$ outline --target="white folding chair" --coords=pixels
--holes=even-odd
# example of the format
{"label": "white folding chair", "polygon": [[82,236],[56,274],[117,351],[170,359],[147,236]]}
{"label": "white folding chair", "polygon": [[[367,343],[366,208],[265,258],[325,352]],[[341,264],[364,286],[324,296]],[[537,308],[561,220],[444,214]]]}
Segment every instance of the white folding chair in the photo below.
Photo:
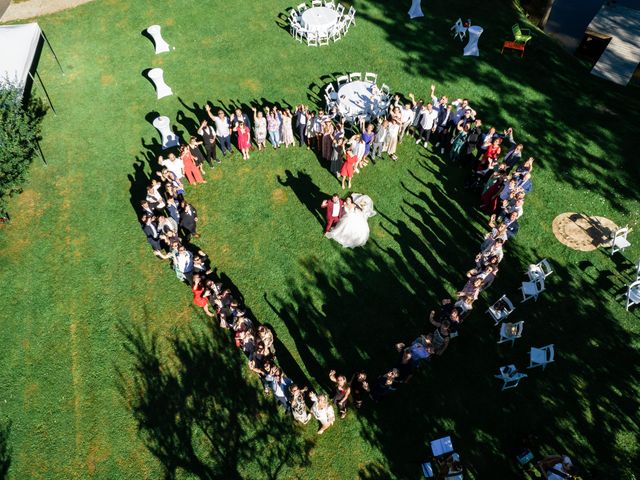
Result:
{"label": "white folding chair", "polygon": [[290,12],[289,10],[289,15],[290,21],[299,21],[300,14],[297,12],[295,8],[291,8]]}
{"label": "white folding chair", "polygon": [[515,309],[514,305],[506,295],[501,296],[487,311],[493,319],[496,325],[508,317]]}
{"label": "white folding chair", "polygon": [[360,81],[362,77],[362,76],[361,72],[355,72],[349,74],[349,81],[351,82],[356,81]]}
{"label": "white folding chair", "polygon": [[334,0],[325,0],[324,2],[324,6],[328,8],[333,9],[335,10],[336,6],[335,5]]}
{"label": "white folding chair", "polygon": [[325,94],[333,101],[337,100],[338,98],[337,92],[335,90],[334,86],[330,82],[325,88]]}
{"label": "white folding chair", "polygon": [[317,47],[318,45],[318,36],[317,32],[314,32],[308,31],[305,33],[307,42],[307,46],[313,46]]}
{"label": "white folding chair", "polygon": [[521,338],[523,331],[524,325],[524,321],[520,321],[515,323],[502,323],[500,330],[500,338],[497,343],[499,344],[504,343],[510,341],[512,346],[518,338]]}
{"label": "white folding chair", "polygon": [[318,7],[322,7],[322,0],[312,0],[312,6],[313,8]]}
{"label": "white folding chair", "polygon": [[369,72],[365,72],[365,81],[369,83],[371,83],[375,85],[377,81],[377,74],[375,73]]}
{"label": "white folding chair", "polygon": [[295,23],[294,31],[293,35],[296,40],[301,43],[303,42],[306,35],[306,31],[298,22],[296,25]]}
{"label": "white folding chair", "polygon": [[353,24],[355,25],[355,15],[356,11],[354,7],[352,6],[351,5],[348,11],[347,16],[351,18]]}
{"label": "white folding chair", "polygon": [[454,24],[451,28],[451,31],[453,31],[453,38],[459,37],[460,40],[463,41],[467,30],[464,26],[462,21],[460,17]]}
{"label": "white folding chair", "polygon": [[390,94],[390,87],[384,83],[383,83],[380,89],[383,94],[388,95]]}
{"label": "white folding chair", "polygon": [[539,278],[534,281],[522,282],[522,286],[519,288],[522,290],[523,298],[521,304],[533,297],[537,302],[538,295],[545,290],[544,282],[544,278]]}
{"label": "white folding chair", "polygon": [[618,228],[613,234],[612,237],[612,247],[611,256],[618,251],[624,251],[625,248],[631,246],[630,242],[627,240],[627,236],[630,231],[629,227]]}
{"label": "white folding chair", "polygon": [[338,3],[336,9],[337,13],[338,11],[339,16],[343,16],[344,15],[345,7],[340,3]]}
{"label": "white folding chair", "polygon": [[335,42],[341,39],[342,35],[343,23],[339,20],[331,29],[329,33],[329,37]]}
{"label": "white folding chair", "polygon": [[307,10],[308,7],[307,7],[306,3],[302,3],[298,5],[296,9],[301,15],[303,11]]}
{"label": "white folding chair", "polygon": [[350,12],[344,17],[344,23],[345,27],[344,28],[344,32],[346,33],[351,25],[355,25],[355,15]]}
{"label": "white folding chair", "polygon": [[640,258],[636,263],[635,277],[635,281],[636,281],[640,280]]}
{"label": "white folding chair", "polygon": [[554,357],[555,353],[554,348],[554,343],[546,346],[539,348],[532,347],[530,351],[530,364],[527,368],[529,369],[537,367],[542,366],[544,371],[546,364],[554,362]]}
{"label": "white folding chair", "polygon": [[164,40],[161,34],[161,29],[160,25],[152,25],[147,28],[147,32],[153,39],[155,47],[155,54],[157,54],[165,52],[169,52],[170,50],[169,44]]}
{"label": "white folding chair", "polygon": [[329,36],[327,32],[323,32],[318,34],[318,42],[320,46],[327,45],[329,45]]}
{"label": "white folding chair", "polygon": [[626,301],[626,310],[628,311],[631,306],[638,304],[640,304],[640,280],[637,280],[627,286]]}
{"label": "white folding chair", "polygon": [[527,374],[519,373],[516,368],[512,363],[511,365],[502,366],[499,370],[501,375],[495,375],[496,378],[503,380],[503,385],[501,391],[508,389],[514,388],[518,386],[520,380],[527,377]]}
{"label": "white folding chair", "polygon": [[534,265],[532,264],[528,266],[527,274],[531,282],[539,278],[545,279],[554,272],[548,260],[545,258],[538,263]]}
{"label": "white folding chair", "polygon": [[349,83],[349,76],[347,75],[343,75],[338,77],[337,77],[336,81],[339,89],[343,84]]}

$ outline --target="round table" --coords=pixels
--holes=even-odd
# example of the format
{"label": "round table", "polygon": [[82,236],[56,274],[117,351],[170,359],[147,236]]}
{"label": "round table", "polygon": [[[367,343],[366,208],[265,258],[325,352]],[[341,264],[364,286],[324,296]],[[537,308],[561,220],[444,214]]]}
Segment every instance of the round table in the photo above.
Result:
{"label": "round table", "polygon": [[372,114],[377,115],[377,111],[382,102],[382,93],[375,88],[375,85],[369,82],[361,81],[355,81],[344,84],[338,89],[338,104],[340,112],[347,117],[357,117],[363,115],[368,117]]}
{"label": "round table", "polygon": [[329,33],[332,27],[337,24],[339,16],[336,10],[326,7],[313,7],[304,11],[301,16],[301,26],[307,30],[319,33]]}

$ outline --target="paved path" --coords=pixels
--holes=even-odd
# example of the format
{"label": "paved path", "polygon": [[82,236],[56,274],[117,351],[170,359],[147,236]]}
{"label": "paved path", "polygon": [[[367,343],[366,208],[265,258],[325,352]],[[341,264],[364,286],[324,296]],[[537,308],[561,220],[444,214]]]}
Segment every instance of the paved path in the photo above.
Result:
{"label": "paved path", "polygon": [[[19,20],[30,19],[67,9],[72,8],[93,0],[28,0],[20,3],[11,3],[6,11],[0,18],[0,22],[10,22]],[[0,0],[0,5],[5,2]],[[3,10],[0,7],[0,12]]]}

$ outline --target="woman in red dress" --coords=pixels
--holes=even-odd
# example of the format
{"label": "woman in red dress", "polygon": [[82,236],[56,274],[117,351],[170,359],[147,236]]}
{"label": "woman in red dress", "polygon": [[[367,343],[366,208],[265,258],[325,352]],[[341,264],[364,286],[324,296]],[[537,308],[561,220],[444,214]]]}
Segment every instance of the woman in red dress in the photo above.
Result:
{"label": "woman in red dress", "polygon": [[195,305],[203,309],[206,314],[210,317],[216,316],[209,309],[209,303],[208,298],[204,296],[205,292],[204,283],[199,275],[195,274],[193,277],[192,291],[194,296],[193,300]]}
{"label": "woman in red dress", "polygon": [[250,130],[245,126],[244,122],[240,121],[237,127],[234,129],[237,134],[238,149],[240,150],[243,156],[243,159],[247,160],[250,158],[249,154],[249,150],[251,146],[250,135]]}
{"label": "woman in red dress", "polygon": [[190,151],[188,146],[182,146],[181,149],[181,159],[184,165],[184,172],[190,184],[207,183],[202,177],[201,173],[199,169],[196,165],[194,158]]}
{"label": "woman in red dress", "polygon": [[500,143],[501,145],[502,139],[500,138],[496,138],[487,149],[482,158],[482,162],[488,162],[490,160],[496,161],[501,152]]}
{"label": "woman in red dress", "polygon": [[346,150],[346,158],[344,162],[340,171],[340,175],[342,178],[342,189],[345,190],[345,180],[348,179],[348,187],[351,188],[351,180],[353,176],[355,164],[358,162],[358,157],[349,150]]}

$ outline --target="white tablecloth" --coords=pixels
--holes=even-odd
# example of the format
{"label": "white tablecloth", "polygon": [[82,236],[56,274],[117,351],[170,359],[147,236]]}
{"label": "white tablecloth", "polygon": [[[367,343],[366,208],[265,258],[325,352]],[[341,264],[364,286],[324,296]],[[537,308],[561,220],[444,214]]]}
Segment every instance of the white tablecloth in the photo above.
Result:
{"label": "white tablecloth", "polygon": [[371,83],[363,81],[355,81],[343,85],[338,91],[338,106],[341,113],[349,117],[356,117],[360,115],[370,116],[373,112],[377,115],[377,111],[383,102],[381,93],[376,89],[374,90],[375,85]]}
{"label": "white tablecloth", "polygon": [[339,14],[334,10],[327,7],[313,7],[304,11],[301,16],[301,23],[302,27],[310,31],[321,33],[329,33],[330,29],[338,22]]}

